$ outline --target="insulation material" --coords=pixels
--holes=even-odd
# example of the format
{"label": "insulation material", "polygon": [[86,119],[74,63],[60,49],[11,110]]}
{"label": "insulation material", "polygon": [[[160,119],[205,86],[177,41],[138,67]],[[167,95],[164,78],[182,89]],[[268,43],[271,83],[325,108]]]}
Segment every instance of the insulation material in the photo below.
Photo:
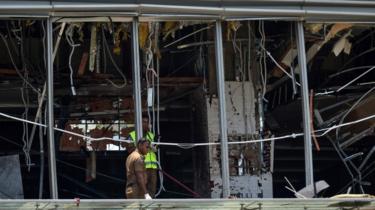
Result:
{"label": "insulation material", "polygon": [[344,49],[344,53],[348,55],[350,54],[352,47],[352,43],[351,43],[347,40],[346,40]]}
{"label": "insulation material", "polygon": [[329,32],[326,36],[324,42],[325,43],[327,42],[336,36],[337,34],[338,33],[342,31],[352,27],[354,25],[350,23],[336,23],[338,24],[334,24],[331,28]]}
{"label": "insulation material", "polygon": [[149,35],[149,26],[148,22],[141,22],[139,25],[139,45],[141,49],[144,49],[146,44],[147,39]]}
{"label": "insulation material", "polygon": [[166,40],[170,35],[173,39],[175,37],[175,33],[179,28],[179,23],[174,21],[168,21],[164,23],[162,31],[163,35],[163,40]]}
{"label": "insulation material", "polygon": [[282,61],[282,63],[289,67],[291,67],[291,65],[293,61],[297,56],[297,50],[295,49],[290,48],[289,50],[283,58]]}
{"label": "insulation material", "polygon": [[321,29],[322,31],[323,25],[322,23],[316,23],[314,24],[306,24],[305,29],[309,31],[314,34],[318,33]]}
{"label": "insulation material", "polygon": [[226,34],[226,38],[227,40],[231,40],[233,38],[233,34],[232,33],[237,31],[241,26],[241,25],[240,21],[228,21],[227,23]]}
{"label": "insulation material", "polygon": [[[338,23],[333,25],[323,41],[318,41],[314,43],[313,44],[307,51],[306,56],[307,63],[309,63],[316,55],[324,45],[337,35],[337,33],[352,27],[354,25],[347,23]],[[300,72],[300,69],[298,65],[295,69],[295,72],[298,73]]]}
{"label": "insulation material", "polygon": [[[260,174],[259,151],[254,145],[230,145],[229,150],[229,158],[231,182],[231,194],[240,197],[249,198],[252,197],[272,197],[272,174]],[[228,131],[228,141],[233,141],[257,138],[256,132],[255,96],[253,86],[251,82],[245,82],[242,89],[242,82],[225,82],[226,98],[227,127]],[[221,168],[221,158],[220,145],[213,147],[209,147],[210,180],[213,184],[211,191],[211,198],[220,198],[222,193]],[[219,142],[219,136],[220,132],[219,123],[219,106],[217,97],[206,101],[207,106],[208,134],[209,142]],[[238,164],[241,160],[243,167]],[[245,91],[243,95],[243,90]]]}
{"label": "insulation material", "polygon": [[348,33],[347,33],[337,41],[332,50],[335,55],[336,56],[337,56],[343,51],[347,54],[349,54],[351,49],[351,44],[347,38],[350,36],[351,32],[350,30]]}
{"label": "insulation material", "polygon": [[17,155],[11,155],[9,156],[4,156],[0,157],[0,164],[1,168],[0,173],[0,199],[24,199],[23,188],[21,172],[20,165],[19,156]]}
{"label": "insulation material", "polygon": [[[85,148],[86,147],[86,143],[83,139],[83,138],[65,133],[64,132],[60,138],[60,151],[65,151],[69,152],[80,151],[80,148],[83,147]],[[69,131],[83,135],[83,130],[77,127],[72,128],[71,126],[71,122],[67,122],[65,126],[65,130]]]}

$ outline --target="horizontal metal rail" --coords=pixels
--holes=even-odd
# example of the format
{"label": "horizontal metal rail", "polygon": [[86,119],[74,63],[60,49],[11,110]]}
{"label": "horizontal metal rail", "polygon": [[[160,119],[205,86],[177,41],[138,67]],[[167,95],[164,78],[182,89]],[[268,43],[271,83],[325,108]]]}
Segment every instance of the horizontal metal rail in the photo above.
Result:
{"label": "horizontal metal rail", "polygon": [[179,19],[234,19],[232,18],[244,19],[258,17],[267,17],[294,18],[310,20],[333,21],[375,21],[375,1],[333,0],[329,1],[317,0],[253,0],[236,2],[223,0],[225,1],[214,1],[209,4],[204,1],[177,1],[171,1],[166,4],[148,4],[140,3],[136,4],[130,3],[100,3],[97,1],[75,2],[25,1],[0,1],[0,16],[33,16],[37,17],[50,16],[56,17],[61,16],[139,16],[141,21],[143,17],[150,19],[154,18]]}

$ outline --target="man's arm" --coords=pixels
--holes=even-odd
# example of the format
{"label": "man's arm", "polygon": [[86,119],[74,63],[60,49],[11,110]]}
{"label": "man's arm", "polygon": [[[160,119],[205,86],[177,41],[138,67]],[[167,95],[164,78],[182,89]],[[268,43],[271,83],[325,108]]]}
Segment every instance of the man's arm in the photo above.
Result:
{"label": "man's arm", "polygon": [[147,192],[146,183],[146,179],[144,175],[145,173],[145,167],[143,159],[140,158],[136,160],[135,163],[134,168],[135,166],[135,174],[138,186],[139,186],[142,191],[146,194]]}
{"label": "man's arm", "polygon": [[144,176],[144,172],[142,171],[135,171],[135,175],[136,175],[137,182],[143,192],[146,194],[148,193],[146,187],[146,181]]}

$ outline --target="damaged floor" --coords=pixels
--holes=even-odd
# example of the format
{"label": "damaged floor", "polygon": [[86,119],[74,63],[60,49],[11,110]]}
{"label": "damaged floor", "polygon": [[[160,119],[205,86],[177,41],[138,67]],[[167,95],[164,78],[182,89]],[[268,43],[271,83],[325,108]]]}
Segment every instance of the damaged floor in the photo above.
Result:
{"label": "damaged floor", "polygon": [[[125,199],[125,164],[129,143],[117,140],[129,140],[129,133],[135,129],[135,92],[141,94],[142,121],[144,127],[156,134],[162,172],[158,180],[159,198],[223,198],[221,130],[220,123],[220,104],[215,46],[215,22],[199,20],[139,22],[139,30],[140,86],[135,90],[133,33],[130,17],[110,17],[59,17],[53,19],[53,52],[47,50],[47,22],[42,19],[20,18],[4,19],[0,21],[0,76],[1,148],[0,199],[27,199],[50,198],[48,151],[49,139],[47,126],[49,117],[47,103],[48,64],[47,53],[51,53],[53,66],[53,124],[57,128],[53,135],[55,145],[58,198],[63,199],[81,198],[86,199]],[[229,168],[231,197],[240,198],[292,198],[301,196],[297,191],[305,187],[304,131],[301,80],[301,68],[298,62],[295,22],[282,20],[246,20],[240,21],[223,21],[224,80]],[[309,91],[309,109],[311,117],[314,175],[315,181],[323,180],[330,186],[316,193],[315,197],[324,198],[346,193],[359,194],[375,194],[374,182],[375,146],[374,142],[375,68],[373,58],[375,53],[374,26],[366,23],[324,23],[304,23],[304,30]],[[291,209],[308,207],[304,209],[338,209],[337,201],[307,201],[303,205],[286,199],[284,205],[292,205]],[[241,209],[261,209],[258,205],[268,209],[280,209],[284,200],[245,201],[246,208],[232,204]],[[209,201],[201,205],[211,208],[234,208],[229,200],[219,204]],[[106,207],[121,208],[138,208],[139,202],[119,207],[110,202]],[[36,201],[25,202],[14,202],[18,209],[24,205],[34,206]],[[159,203],[166,208],[183,208],[175,203]],[[374,202],[365,200],[365,207],[374,208]],[[52,209],[54,202],[40,204]],[[91,200],[81,204],[90,208]],[[19,119],[40,123],[36,125]],[[343,207],[357,207],[357,203]],[[105,137],[101,142],[92,140]],[[158,201],[151,206],[159,207]]]}

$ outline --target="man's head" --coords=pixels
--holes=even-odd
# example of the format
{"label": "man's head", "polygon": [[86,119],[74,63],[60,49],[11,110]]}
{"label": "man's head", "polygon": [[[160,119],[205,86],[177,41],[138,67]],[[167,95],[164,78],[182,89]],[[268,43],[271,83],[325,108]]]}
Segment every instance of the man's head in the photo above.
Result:
{"label": "man's head", "polygon": [[142,120],[142,124],[143,132],[145,133],[150,130],[151,126],[150,128],[151,124],[150,126],[149,122],[147,118],[143,118]]}
{"label": "man's head", "polygon": [[137,144],[137,148],[140,154],[141,153],[142,155],[146,155],[148,151],[149,147],[149,141],[144,138],[142,138],[138,140]]}

